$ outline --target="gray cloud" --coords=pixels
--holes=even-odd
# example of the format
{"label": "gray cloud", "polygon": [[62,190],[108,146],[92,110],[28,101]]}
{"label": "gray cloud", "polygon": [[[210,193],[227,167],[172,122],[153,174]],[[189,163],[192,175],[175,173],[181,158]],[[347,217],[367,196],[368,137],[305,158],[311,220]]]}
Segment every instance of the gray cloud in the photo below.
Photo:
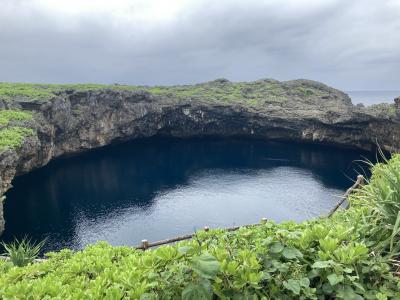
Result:
{"label": "gray cloud", "polygon": [[200,82],[223,76],[233,81],[252,80],[268,77],[283,80],[298,78],[308,78],[321,81],[342,89],[400,89],[400,81],[397,74],[400,67],[400,5],[398,0],[339,0],[315,1],[310,0],[262,1],[251,0],[243,1],[190,1],[172,18],[167,20],[151,19],[142,20],[139,16],[147,2],[139,1],[127,1],[126,12],[120,15],[105,11],[88,11],[76,14],[48,9],[37,0],[0,0],[0,81],[49,82],[89,82],[139,84],[176,84]]}

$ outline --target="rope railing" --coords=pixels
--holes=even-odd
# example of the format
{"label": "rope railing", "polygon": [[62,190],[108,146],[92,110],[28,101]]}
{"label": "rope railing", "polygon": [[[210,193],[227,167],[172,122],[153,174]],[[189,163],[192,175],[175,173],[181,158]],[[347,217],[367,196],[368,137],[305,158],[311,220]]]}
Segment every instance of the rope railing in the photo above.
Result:
{"label": "rope railing", "polygon": [[365,179],[363,175],[358,175],[357,178],[356,182],[349,188],[341,198],[341,199],[335,206],[328,214],[328,218],[332,216],[338,209],[348,198],[351,193],[356,189],[357,189],[361,187],[365,184]]}
{"label": "rope railing", "polygon": [[[168,239],[158,241],[151,243],[148,240],[144,239],[141,242],[141,244],[132,248],[139,250],[146,250],[155,247],[168,244],[191,239],[197,234],[195,233],[189,234]],[[365,179],[363,175],[358,175],[356,181],[345,193],[340,200],[332,209],[328,214],[327,217],[331,217],[348,198],[351,193],[355,190],[361,187],[365,184]],[[267,218],[262,218],[260,222],[258,223],[245,225],[226,228],[221,229],[231,232],[235,231],[243,227],[247,227],[258,226],[267,223]],[[211,229],[207,225],[202,229],[207,232]],[[0,259],[9,260],[9,257],[5,256],[0,256]],[[36,259],[35,262],[41,262],[47,259]]]}
{"label": "rope railing", "polygon": [[[187,240],[192,238],[197,234],[195,233],[191,234],[185,235],[184,236],[176,237],[151,243],[150,243],[145,239],[141,241],[141,245],[134,247],[135,249],[142,250],[146,250],[150,248],[172,243],[180,241]],[[226,228],[221,229],[224,230],[231,232],[231,231],[235,231],[243,227],[247,227],[258,226],[267,222],[267,218],[262,218],[260,222],[260,223],[251,224],[245,225]],[[210,228],[208,226],[204,226],[204,231],[208,232]]]}
{"label": "rope railing", "polygon": [[[141,245],[134,247],[135,249],[142,250],[146,250],[150,248],[159,246],[169,244],[176,242],[190,239],[194,237],[195,233],[191,234],[185,235],[184,236],[176,237],[151,243],[145,239],[141,241]],[[365,183],[365,179],[363,175],[358,175],[356,181],[350,188],[346,190],[345,194],[341,198],[341,199],[333,208],[328,214],[327,217],[331,217],[348,198],[349,195],[356,189],[364,185]],[[246,227],[257,226],[262,224],[268,220],[266,218],[262,218],[261,222],[256,224],[244,225],[222,229],[228,231],[233,231],[237,230],[242,227]],[[204,229],[205,231],[209,231],[209,227],[205,226]]]}

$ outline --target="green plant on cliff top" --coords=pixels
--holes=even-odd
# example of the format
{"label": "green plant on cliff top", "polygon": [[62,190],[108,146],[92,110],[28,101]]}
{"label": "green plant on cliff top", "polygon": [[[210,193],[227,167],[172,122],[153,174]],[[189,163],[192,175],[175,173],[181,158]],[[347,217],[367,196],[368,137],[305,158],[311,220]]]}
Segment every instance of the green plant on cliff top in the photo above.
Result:
{"label": "green plant on cliff top", "polygon": [[[11,101],[15,99],[23,98],[29,100],[35,99],[42,100],[46,100],[55,96],[55,93],[71,89],[78,91],[96,90],[101,89],[124,90],[134,91],[137,90],[144,90],[156,96],[174,95],[173,99],[185,99],[189,98],[198,101],[221,102],[225,103],[234,102],[240,102],[252,105],[258,105],[266,101],[279,102],[287,100],[288,98],[287,88],[284,83],[272,80],[249,82],[231,82],[224,80],[217,80],[194,85],[166,86],[156,86],[152,87],[146,86],[140,86],[96,84],[40,84],[18,83],[0,83],[0,100]],[[303,97],[329,95],[327,91],[318,89],[312,86],[305,85],[303,86],[298,86],[299,91],[299,96]]]}
{"label": "green plant on cliff top", "polygon": [[32,120],[33,118],[32,114],[30,112],[13,110],[0,110],[0,125],[3,126],[7,126],[10,122],[15,121],[19,121]]}
{"label": "green plant on cliff top", "polygon": [[136,86],[115,85],[93,84],[42,84],[20,83],[0,83],[0,100],[11,101],[16,98],[35,99],[40,99],[45,100],[49,99],[55,95],[54,93],[70,89],[79,90],[77,91],[102,89],[106,88],[118,90],[135,90],[139,88]]}
{"label": "green plant on cliff top", "polygon": [[12,126],[14,127],[4,128],[0,129],[0,150],[7,148],[17,148],[21,146],[23,142],[24,138],[30,135],[33,135],[34,133],[33,129],[16,126]]}
{"label": "green plant on cliff top", "polygon": [[48,98],[53,94],[47,88],[43,88],[39,85],[30,84],[22,83],[0,83],[0,99],[4,100],[9,101],[16,97],[37,98]]}

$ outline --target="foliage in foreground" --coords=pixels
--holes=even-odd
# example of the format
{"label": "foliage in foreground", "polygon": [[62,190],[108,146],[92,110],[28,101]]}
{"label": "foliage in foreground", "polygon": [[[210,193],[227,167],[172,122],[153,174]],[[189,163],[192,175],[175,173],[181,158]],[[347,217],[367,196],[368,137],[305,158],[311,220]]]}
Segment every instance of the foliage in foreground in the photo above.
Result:
{"label": "foliage in foreground", "polygon": [[25,298],[38,299],[47,298],[70,299],[333,299],[400,299],[400,284],[391,261],[398,256],[397,250],[399,246],[398,215],[400,199],[400,156],[396,155],[388,164],[379,164],[374,168],[371,183],[351,198],[352,205],[349,210],[337,213],[331,218],[322,218],[298,224],[291,222],[280,224],[267,222],[259,226],[242,228],[235,232],[216,230],[198,232],[193,240],[144,252],[127,247],[113,247],[105,243],[98,243],[76,253],[68,250],[47,254],[51,258],[44,263],[32,264],[22,268],[10,266],[0,262],[0,294],[3,299],[16,299]]}
{"label": "foliage in foreground", "polygon": [[36,259],[40,252],[46,240],[44,240],[36,244],[26,237],[21,240],[17,240],[13,242],[8,244],[4,243],[1,243],[6,252],[5,254],[10,258],[10,261],[14,266],[23,267],[31,263]]}

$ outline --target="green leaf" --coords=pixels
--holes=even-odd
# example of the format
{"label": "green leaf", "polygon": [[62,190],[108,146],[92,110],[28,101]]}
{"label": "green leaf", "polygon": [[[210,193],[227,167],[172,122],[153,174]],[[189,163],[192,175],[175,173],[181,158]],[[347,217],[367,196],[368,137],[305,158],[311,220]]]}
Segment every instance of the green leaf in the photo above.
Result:
{"label": "green leaf", "polygon": [[343,287],[336,290],[338,290],[337,297],[340,298],[347,300],[363,300],[364,298],[358,294],[354,292],[354,291],[350,286],[346,285],[345,286],[341,286]]}
{"label": "green leaf", "polygon": [[182,292],[182,300],[211,300],[213,294],[211,289],[209,288],[203,283],[197,282],[199,283],[189,283]]}
{"label": "green leaf", "polygon": [[298,280],[290,279],[288,281],[284,281],[283,284],[286,289],[292,291],[295,295],[299,295],[300,293],[300,288],[301,288],[300,284]]}
{"label": "green leaf", "polygon": [[271,253],[275,253],[276,254],[282,252],[284,248],[283,244],[279,242],[275,242],[271,244],[270,249]]}
{"label": "green leaf", "polygon": [[343,281],[344,279],[343,275],[339,275],[339,276],[334,273],[329,275],[328,274],[327,278],[330,284],[333,286]]}
{"label": "green leaf", "polygon": [[306,277],[304,277],[300,279],[299,282],[301,286],[305,287],[309,287],[310,285],[310,280]]}
{"label": "green leaf", "polygon": [[183,255],[189,254],[187,253],[189,252],[193,252],[193,247],[187,246],[183,246],[178,248],[178,252]]}
{"label": "green leaf", "polygon": [[155,300],[158,298],[153,294],[146,293],[140,296],[140,300]]}
{"label": "green leaf", "polygon": [[283,251],[282,254],[285,258],[289,259],[302,258],[303,256],[301,252],[298,249],[290,247],[286,247]]}
{"label": "green leaf", "polygon": [[364,287],[361,283],[357,282],[352,282],[353,285],[362,291],[365,292],[365,288]]}
{"label": "green leaf", "polygon": [[379,293],[376,294],[376,296],[377,300],[386,300],[388,299],[387,295],[384,294],[379,292]]}
{"label": "green leaf", "polygon": [[235,294],[232,299],[233,300],[257,300],[259,299],[256,294]]}
{"label": "green leaf", "polygon": [[328,283],[327,282],[323,284],[322,286],[322,290],[325,294],[329,294],[328,295],[333,293],[334,289],[334,287],[333,287]]}
{"label": "green leaf", "polygon": [[315,262],[312,266],[312,268],[315,268],[320,269],[330,267],[334,262],[331,260],[327,260],[329,261],[319,261]]}
{"label": "green leaf", "polygon": [[313,279],[319,276],[320,276],[320,271],[317,269],[312,269],[308,274],[308,278],[311,279]]}
{"label": "green leaf", "polygon": [[192,260],[192,267],[195,272],[203,278],[212,279],[215,277],[220,270],[220,265],[218,261],[217,261],[215,257],[207,253],[206,253]]}

